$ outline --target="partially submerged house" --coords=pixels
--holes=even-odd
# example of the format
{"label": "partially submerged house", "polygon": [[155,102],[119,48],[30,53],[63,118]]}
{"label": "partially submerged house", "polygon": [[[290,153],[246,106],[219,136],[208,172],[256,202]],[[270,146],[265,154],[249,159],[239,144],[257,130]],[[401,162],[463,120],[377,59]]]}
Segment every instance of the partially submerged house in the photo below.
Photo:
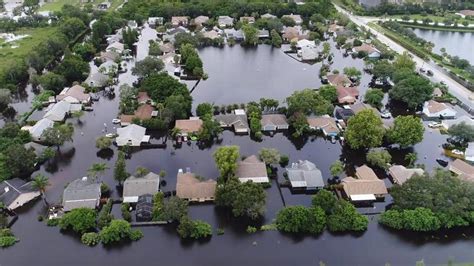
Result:
{"label": "partially submerged house", "polygon": [[315,130],[320,130],[323,134],[325,136],[337,136],[340,132],[340,130],[337,125],[335,119],[331,117],[328,115],[323,115],[325,116],[313,117],[308,117],[307,120],[310,129]]}
{"label": "partially submerged house", "polygon": [[386,187],[384,181],[379,179],[372,169],[365,165],[356,168],[356,178],[352,177],[347,177],[342,180],[343,191],[346,197],[354,202],[367,201],[374,201],[378,198],[383,198],[388,192]]}
{"label": "partially submerged house", "polygon": [[44,118],[40,120],[33,126],[29,127],[22,127],[23,130],[27,130],[30,132],[33,141],[42,141],[41,138],[42,135],[45,130],[54,126],[54,122],[51,120],[47,118]]}
{"label": "partially submerged house", "polygon": [[364,42],[361,46],[357,46],[353,48],[353,52],[357,52],[358,53],[362,52],[367,54],[368,58],[372,58],[375,59],[380,58],[381,54],[379,50],[374,47],[373,45],[365,43]]}
{"label": "partially submerged house", "polygon": [[116,142],[118,146],[124,146],[128,145],[133,147],[137,147],[141,145],[143,143],[148,143],[150,139],[150,136],[145,134],[146,132],[146,128],[133,124],[132,124],[122,128],[117,128],[117,132],[118,136],[116,138]]}
{"label": "partially submerged house", "polygon": [[474,142],[470,142],[469,144],[468,142],[468,146],[465,151],[465,160],[470,162],[474,162]]}
{"label": "partially submerged house", "polygon": [[164,18],[162,17],[149,17],[147,21],[150,27],[154,28],[155,27],[158,25],[163,25],[164,21]]}
{"label": "partially submerged house", "polygon": [[153,106],[149,104],[141,104],[134,113],[133,115],[121,115],[120,117],[121,123],[120,121],[121,126],[126,126],[132,124],[133,120],[136,119],[142,121],[150,119],[155,115],[155,110]]}
{"label": "partially submerged house", "polygon": [[190,117],[192,118],[181,120],[176,120],[175,127],[175,128],[179,130],[179,135],[182,136],[187,136],[198,133],[202,127],[203,123],[203,121],[198,117]]}
{"label": "partially submerged house", "polygon": [[171,19],[171,23],[173,27],[177,27],[182,26],[186,27],[188,25],[189,21],[188,17],[184,16],[173,16]]}
{"label": "partially submerged house", "polygon": [[312,191],[324,188],[324,182],[321,171],[316,167],[314,163],[306,160],[299,160],[298,162],[292,163],[291,167],[287,168],[288,179],[293,189],[302,189],[308,191]]}
{"label": "partially submerged house", "polygon": [[0,201],[5,205],[7,209],[12,210],[22,206],[33,200],[41,195],[39,191],[32,186],[32,182],[27,182],[22,179],[18,178],[14,178],[9,180],[6,180],[0,183]]}
{"label": "partially submerged house", "polygon": [[74,112],[78,112],[82,110],[82,105],[80,104],[72,104],[68,102],[64,101],[61,101],[52,105],[51,105],[46,113],[43,117],[55,122],[61,122],[65,120],[69,114],[73,113]]}
{"label": "partially submerged house", "polygon": [[251,24],[255,23],[255,18],[251,16],[242,16],[244,17],[240,17],[240,22],[245,23]]}
{"label": "partially submerged house", "polygon": [[320,50],[315,46],[305,46],[298,50],[297,54],[301,59],[301,61],[305,62],[310,61],[314,61],[318,59],[320,54]]}
{"label": "partially submerged house", "polygon": [[303,39],[306,39],[307,37],[303,31],[303,29],[302,28],[298,26],[293,26],[295,27],[285,27],[283,30],[282,39],[287,42],[296,41]]}
{"label": "partially submerged house", "polygon": [[205,24],[209,21],[209,17],[207,16],[201,16],[203,15],[196,17],[193,21],[194,25],[202,27]]}
{"label": "partially submerged house", "polygon": [[334,111],[334,115],[336,119],[344,122],[346,124],[349,119],[349,118],[355,115],[355,113],[351,108],[341,107],[336,107]]}
{"label": "partially submerged house", "polygon": [[236,174],[240,182],[245,182],[252,181],[255,183],[268,183],[269,180],[265,163],[260,160],[256,155],[251,155],[238,163]]}
{"label": "partially submerged house", "polygon": [[139,197],[148,194],[154,195],[159,191],[160,187],[160,175],[150,172],[143,176],[131,176],[126,179],[123,184],[123,202],[135,203],[138,202]]}
{"label": "partially submerged house", "polygon": [[389,168],[389,173],[394,183],[397,184],[401,185],[407,181],[409,179],[415,175],[419,175],[420,176],[424,174],[424,170],[420,168],[406,168],[405,166],[399,165],[394,165]]}
{"label": "partially submerged house", "polygon": [[194,173],[187,172],[185,173],[180,169],[177,175],[176,196],[182,199],[192,202],[197,202],[214,201],[217,184],[216,180],[202,180],[198,179]]}
{"label": "partially submerged house", "polygon": [[357,87],[348,87],[338,86],[336,90],[337,90],[337,95],[338,103],[341,104],[354,104],[357,100],[359,96],[359,91]]}
{"label": "partially submerged house", "polygon": [[217,22],[219,27],[223,28],[226,27],[232,27],[233,25],[233,21],[234,21],[232,17],[226,16],[219,16]]}
{"label": "partially submerged house", "polygon": [[220,126],[224,128],[231,128],[235,131],[233,132],[244,134],[248,134],[250,130],[249,127],[247,116],[244,110],[240,109],[235,109],[233,114],[229,114],[217,115],[214,117],[217,122],[219,122]]}
{"label": "partially submerged house", "polygon": [[94,209],[98,207],[100,203],[101,191],[100,184],[93,180],[87,177],[83,177],[75,180],[68,184],[63,193],[63,198],[62,203],[65,212],[70,211],[77,208],[87,208]]}
{"label": "partially submerged house", "polygon": [[327,75],[328,82],[332,85],[338,87],[348,87],[352,85],[352,83],[351,81],[346,75],[342,74],[329,74],[331,75]]}
{"label": "partially submerged house", "polygon": [[106,74],[105,74],[98,71],[94,73],[91,73],[85,81],[86,84],[91,87],[96,88],[102,88],[108,85],[110,80],[110,77]]}
{"label": "partially submerged house", "polygon": [[79,85],[74,85],[74,86],[66,88],[63,89],[56,97],[56,101],[63,101],[63,100],[70,103],[81,104],[89,104],[91,100],[91,98],[90,94],[85,92],[85,88]]}
{"label": "partially submerged house", "polygon": [[236,30],[232,28],[228,29],[224,29],[224,32],[228,40],[229,39],[231,38],[237,41],[243,41],[244,39],[244,35],[241,29],[237,30]]}
{"label": "partially submerged house", "polygon": [[262,17],[260,18],[265,19],[274,19],[278,18],[276,16],[269,13],[266,13],[260,16]]}
{"label": "partially submerged house", "polygon": [[425,102],[423,107],[423,111],[422,112],[425,118],[430,119],[451,119],[455,118],[457,113],[455,110],[444,103],[442,103],[432,100],[428,100],[430,101]]}
{"label": "partially submerged house", "polygon": [[449,170],[455,174],[460,178],[467,181],[474,182],[474,166],[460,159],[456,159],[455,161],[450,163],[449,166]]}
{"label": "partially submerged house", "polygon": [[288,123],[285,115],[281,114],[265,114],[267,115],[262,115],[261,123],[262,129],[262,131],[271,131],[282,130],[286,130],[290,127]]}

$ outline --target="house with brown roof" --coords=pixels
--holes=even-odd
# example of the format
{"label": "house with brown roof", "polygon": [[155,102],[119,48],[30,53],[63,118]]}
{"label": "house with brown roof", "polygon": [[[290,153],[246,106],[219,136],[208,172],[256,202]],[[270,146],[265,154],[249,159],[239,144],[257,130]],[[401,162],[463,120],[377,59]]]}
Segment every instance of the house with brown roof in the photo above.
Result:
{"label": "house with brown roof", "polygon": [[265,115],[262,115],[261,123],[262,129],[262,131],[268,131],[285,130],[289,128],[289,124],[288,123],[285,115],[279,114],[269,114]]}
{"label": "house with brown roof", "polygon": [[352,177],[347,177],[342,180],[343,191],[346,197],[352,201],[356,202],[367,201],[374,201],[378,198],[383,198],[388,192],[386,187],[384,181],[379,179],[372,169],[365,165],[356,168],[356,178]]}
{"label": "house with brown roof", "polygon": [[188,17],[184,16],[173,16],[171,19],[171,23],[173,27],[186,26],[187,26],[189,21]]}
{"label": "house with brown roof", "polygon": [[196,17],[193,21],[193,23],[197,26],[203,26],[203,24],[205,24],[209,21],[209,17],[207,16],[200,16]]}
{"label": "house with brown roof", "polygon": [[197,202],[214,201],[215,194],[217,183],[215,180],[210,179],[205,181],[198,179],[196,175],[188,172],[184,173],[182,169],[179,169],[177,176],[176,193],[176,197],[187,200],[191,202]]}
{"label": "house with brown roof", "polygon": [[166,42],[166,43],[161,44],[159,48],[163,55],[165,55],[171,53],[175,51],[175,49],[174,45],[170,42]]}
{"label": "house with brown roof", "polygon": [[310,129],[315,130],[320,130],[324,135],[325,136],[336,136],[338,135],[340,131],[334,119],[328,115],[323,115],[325,116],[313,117],[308,117],[307,120]]}
{"label": "house with brown roof", "polygon": [[214,30],[209,30],[211,31],[201,31],[203,35],[204,38],[207,38],[212,40],[216,39],[220,37],[220,33],[218,31]]}
{"label": "house with brown roof", "polygon": [[192,117],[188,119],[178,120],[176,120],[175,127],[177,130],[178,128],[180,132],[179,135],[182,136],[188,136],[194,134],[196,134],[202,128],[203,122],[199,117]]}
{"label": "house with brown roof", "polygon": [[455,110],[444,103],[442,103],[432,100],[430,100],[426,102],[425,101],[422,113],[427,119],[436,119],[440,118],[445,119],[451,119],[455,118],[457,113]]}
{"label": "house with brown roof", "polygon": [[150,119],[154,116],[156,115],[154,111],[155,110],[153,106],[149,104],[143,104],[138,107],[134,114],[135,115],[121,115],[120,118],[121,122],[121,126],[125,126],[130,125],[135,118],[141,120],[141,121]]}
{"label": "house with brown roof", "polygon": [[352,83],[351,81],[346,75],[342,74],[329,74],[331,75],[327,75],[327,79],[330,84],[337,87],[341,86],[343,87],[347,87],[351,85]]}
{"label": "house with brown roof", "polygon": [[90,94],[85,92],[85,88],[79,85],[74,85],[74,86],[66,88],[63,89],[56,97],[56,101],[59,101],[58,102],[63,100],[70,103],[77,104],[79,103],[84,104],[89,104],[91,100]]}
{"label": "house with brown roof", "polygon": [[295,23],[297,25],[301,25],[303,22],[303,20],[301,16],[297,14],[292,14],[294,13],[287,15],[283,15],[282,18],[288,18],[292,19]]}
{"label": "house with brown roof", "polygon": [[330,33],[334,33],[343,29],[344,29],[344,27],[336,24],[337,23],[332,23],[334,24],[330,24],[328,27],[328,32]]}
{"label": "house with brown roof", "polygon": [[149,93],[145,92],[141,91],[142,92],[138,92],[137,99],[138,103],[141,104],[148,104],[152,102],[152,100],[148,94]]}
{"label": "house with brown roof", "polygon": [[365,43],[364,43],[360,46],[353,47],[353,52],[357,52],[357,53],[361,52],[365,52],[369,58],[379,58],[381,55],[380,51],[377,49],[372,45]]}
{"label": "house with brown roof", "polygon": [[462,17],[463,18],[464,18],[468,16],[474,16],[474,10],[462,10],[456,13],[456,15],[458,15]]}
{"label": "house with brown roof", "polygon": [[474,166],[460,159],[456,159],[455,161],[450,163],[449,166],[449,170],[455,174],[460,178],[467,181],[474,182]]}
{"label": "house with brown roof", "polygon": [[409,179],[415,175],[419,175],[420,176],[424,174],[424,170],[420,168],[406,168],[405,166],[399,165],[394,165],[389,168],[389,173],[394,183],[397,184],[401,185]]}
{"label": "house with brown roof", "polygon": [[341,104],[352,104],[356,102],[359,96],[359,91],[357,87],[348,87],[338,86],[336,90],[337,90],[338,102]]}
{"label": "house with brown roof", "polygon": [[268,183],[269,181],[266,167],[265,163],[260,160],[256,155],[252,155],[237,163],[238,165],[236,175],[241,183],[251,181],[255,183]]}

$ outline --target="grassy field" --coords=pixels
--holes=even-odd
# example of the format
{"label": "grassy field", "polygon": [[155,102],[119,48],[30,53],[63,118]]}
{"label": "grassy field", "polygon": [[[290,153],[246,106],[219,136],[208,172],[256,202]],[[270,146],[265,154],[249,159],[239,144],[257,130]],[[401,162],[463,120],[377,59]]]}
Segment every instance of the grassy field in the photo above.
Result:
{"label": "grassy field", "polygon": [[[474,22],[473,20],[468,20],[454,14],[455,13],[451,13],[444,16],[428,15],[422,15],[418,14],[408,15],[410,17],[410,21],[416,19],[417,21],[421,21],[428,18],[432,20],[434,22],[438,21],[436,22],[442,23],[445,19],[450,18],[450,19],[458,21],[459,24],[461,24],[465,21],[466,21],[471,24],[473,24]],[[403,15],[395,15],[393,16],[386,16],[387,19],[402,19]]]}
{"label": "grassy field", "polygon": [[[67,4],[75,6],[81,6],[85,4],[80,2],[82,1],[80,0],[54,0],[51,2],[49,2],[40,7],[39,11],[60,11],[62,7],[63,6]],[[123,0],[112,0],[111,2],[111,6],[110,10],[114,10],[115,9],[121,4],[125,1]],[[95,0],[91,2],[90,2],[94,7],[98,4],[105,1],[106,0]]]}
{"label": "grassy field", "polygon": [[[42,42],[48,39],[57,29],[54,27],[48,27],[44,28],[24,29],[15,32],[16,35],[23,35],[25,34],[29,36],[20,40],[10,43],[4,43],[3,40],[0,44],[0,56],[2,59],[0,65],[0,72],[1,72],[10,65],[17,60],[22,60]],[[18,46],[17,48],[12,48],[11,45]]]}

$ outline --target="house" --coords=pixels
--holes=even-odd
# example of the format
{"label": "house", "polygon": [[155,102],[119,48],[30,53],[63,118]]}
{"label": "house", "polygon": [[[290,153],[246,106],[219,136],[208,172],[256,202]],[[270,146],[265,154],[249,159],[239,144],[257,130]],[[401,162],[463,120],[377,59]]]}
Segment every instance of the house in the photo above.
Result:
{"label": "house", "polygon": [[392,178],[393,182],[396,184],[402,185],[405,182],[410,178],[415,175],[419,175],[420,176],[424,174],[424,170],[420,168],[414,168],[410,169],[405,167],[401,165],[394,165],[389,168],[389,173]]}
{"label": "house", "polygon": [[173,43],[175,42],[175,36],[180,33],[188,33],[189,31],[188,29],[182,26],[179,26],[168,30],[164,36],[162,37],[163,41],[167,41]]}
{"label": "house", "polygon": [[109,84],[110,78],[109,76],[103,73],[99,72],[95,72],[95,73],[89,75],[85,82],[88,86],[95,88],[101,88],[106,86]]}
{"label": "house", "polygon": [[63,197],[62,201],[63,207],[65,212],[70,211],[77,208],[87,208],[94,209],[98,207],[100,203],[101,191],[100,187],[101,185],[93,180],[87,177],[83,177],[75,180],[68,184],[63,193]]}
{"label": "house", "polygon": [[271,131],[282,130],[286,130],[290,127],[288,123],[285,115],[279,114],[268,114],[266,115],[262,115],[261,123],[262,129],[262,131]]}
{"label": "house", "polygon": [[329,74],[331,75],[327,75],[328,82],[332,85],[338,87],[340,86],[345,87],[351,86],[352,84],[351,80],[345,75],[343,74]]}
{"label": "house", "polygon": [[127,27],[131,29],[136,29],[138,27],[138,23],[134,20],[131,20],[127,21]]}
{"label": "house", "polygon": [[180,169],[177,175],[176,196],[182,199],[192,202],[197,202],[214,201],[217,184],[216,180],[206,180],[204,181],[197,178],[195,174],[187,172],[188,173],[183,173],[182,169]]}
{"label": "house", "polygon": [[218,38],[220,37],[220,33],[218,31],[214,30],[209,30],[211,31],[202,31],[203,37],[213,40]]}
{"label": "house", "polygon": [[175,127],[177,129],[179,129],[179,135],[182,136],[187,136],[198,133],[202,127],[203,123],[203,121],[198,117],[190,117],[192,118],[181,120],[176,120]]}
{"label": "house", "polygon": [[68,102],[64,101],[61,101],[52,105],[51,105],[49,109],[43,117],[55,122],[60,122],[65,120],[66,118],[70,113],[79,111],[83,108],[80,104],[72,104]]}
{"label": "house", "polygon": [[335,116],[337,120],[342,120],[346,124],[349,119],[349,118],[355,115],[354,111],[350,108],[346,107],[336,107],[334,111],[334,116]]}
{"label": "house", "polygon": [[380,51],[370,44],[365,43],[360,46],[353,47],[353,52],[360,53],[358,52],[363,52],[367,54],[368,58],[374,58],[372,59],[380,58],[381,54]]}
{"label": "house", "polygon": [[149,104],[141,104],[134,113],[134,115],[121,115],[120,118],[121,122],[121,126],[126,126],[131,124],[132,123],[133,119],[137,119],[141,121],[147,120],[151,119],[154,115],[154,110],[155,110],[153,106]]}
{"label": "house", "polygon": [[292,14],[288,15],[283,15],[282,18],[288,18],[292,19],[295,23],[297,25],[301,25],[303,22],[303,20],[301,16],[296,14]]}
{"label": "house", "polygon": [[177,27],[182,26],[186,27],[188,24],[188,17],[184,16],[173,16],[171,19],[171,23],[173,27]]}
{"label": "house", "polygon": [[22,127],[22,129],[28,130],[30,133],[34,141],[41,141],[41,137],[43,133],[46,129],[51,128],[54,126],[54,122],[51,120],[47,118],[44,118],[40,120],[33,126],[31,127]]}
{"label": "house", "polygon": [[241,183],[251,181],[255,183],[268,183],[269,180],[265,163],[261,161],[256,155],[252,155],[237,163],[238,165],[236,175]]}
{"label": "house", "polygon": [[152,195],[156,194],[159,190],[160,186],[160,176],[152,172],[140,177],[131,176],[126,179],[123,184],[123,202],[135,203],[138,202],[139,197],[148,194],[152,194]]}
{"label": "house", "polygon": [[325,136],[337,136],[340,132],[340,130],[337,125],[335,120],[331,117],[328,115],[323,115],[325,116],[313,117],[308,117],[307,120],[310,129],[315,130],[320,130],[324,135]]}
{"label": "house", "polygon": [[100,2],[97,6],[97,9],[100,10],[106,10],[110,8],[111,4],[110,2],[106,1],[101,3]]}
{"label": "house", "polygon": [[250,132],[247,116],[244,110],[240,109],[236,109],[233,114],[229,114],[217,115],[213,118],[218,122],[222,128],[233,128],[234,132],[238,133],[242,133],[246,134]]}
{"label": "house", "polygon": [[462,10],[454,14],[461,16],[463,18],[470,17],[468,16],[473,17],[474,17],[474,10]]}
{"label": "house", "polygon": [[137,222],[147,222],[152,220],[153,216],[153,195],[149,194],[145,194],[138,197],[136,207],[136,218]]}
{"label": "house", "polygon": [[301,39],[303,40],[298,40],[296,44],[296,48],[298,49],[302,49],[304,47],[316,47],[316,45],[314,41],[312,41],[305,39]]}
{"label": "house", "polygon": [[289,42],[296,40],[303,39],[300,33],[300,29],[297,27],[285,27],[283,31],[282,38],[284,41]]}
{"label": "house", "polygon": [[359,96],[359,91],[357,87],[348,87],[338,86],[336,90],[337,90],[337,93],[338,103],[343,104],[351,104],[355,103]]}
{"label": "house", "polygon": [[207,16],[199,16],[194,19],[194,24],[197,26],[202,26],[208,22],[209,21],[209,17]]}
{"label": "house", "polygon": [[471,165],[460,159],[456,159],[455,161],[450,163],[449,166],[449,170],[455,174],[460,178],[467,181],[474,182],[474,166]]}
{"label": "house", "polygon": [[124,50],[124,44],[120,42],[117,41],[107,46],[106,51],[107,52],[115,52],[119,54],[122,54]]}
{"label": "house", "polygon": [[158,25],[163,25],[164,21],[164,18],[162,17],[149,17],[147,21],[150,27],[154,28],[155,27]]}
{"label": "house", "polygon": [[161,44],[159,48],[163,55],[164,54],[168,54],[174,52],[175,52],[175,48],[173,44],[174,43],[168,42]]}
{"label": "house", "polygon": [[324,188],[324,183],[321,171],[316,167],[314,163],[306,160],[299,160],[298,162],[292,163],[291,167],[286,169],[287,170],[288,178],[293,189],[302,189],[308,191],[310,191]]}
{"label": "house", "polygon": [[138,103],[141,104],[149,104],[153,101],[152,100],[148,94],[147,92],[141,91],[142,92],[138,92],[137,99]]}
{"label": "house", "polygon": [[107,52],[101,52],[99,57],[101,62],[112,61],[118,61],[120,58],[120,54],[115,52],[109,51]]}
{"label": "house", "polygon": [[328,32],[331,33],[335,33],[343,29],[344,29],[344,27],[336,24],[337,23],[332,23],[334,24],[330,24],[328,27]]}
{"label": "house", "polygon": [[56,97],[56,101],[63,101],[63,100],[70,103],[79,104],[89,104],[91,100],[90,94],[85,92],[85,88],[79,85],[75,85],[69,88],[64,88]]}
{"label": "house", "polygon": [[251,24],[255,23],[255,18],[251,16],[243,16],[245,17],[240,17],[240,22],[245,23]]}
{"label": "house", "polygon": [[305,46],[298,50],[297,55],[302,58],[301,59],[303,62],[308,61],[313,61],[317,60],[319,56],[319,52],[320,52],[318,48],[314,46]]}
{"label": "house", "polygon": [[264,29],[260,29],[259,31],[258,29],[258,38],[261,39],[268,39],[270,36],[270,32],[268,30]]}
{"label": "house", "polygon": [[116,142],[118,146],[126,146],[126,145],[138,147],[139,146],[143,143],[147,143],[150,139],[150,135],[145,135],[146,131],[146,128],[133,124],[132,124],[122,128],[117,128],[117,132],[118,136],[116,138]]}
{"label": "house", "polygon": [[449,107],[444,103],[442,103],[432,100],[430,100],[424,103],[422,114],[428,119],[438,119],[436,118],[445,119],[452,119],[456,117],[457,112],[453,109]]}
{"label": "house", "polygon": [[0,201],[5,205],[7,209],[11,210],[15,210],[15,209],[24,205],[33,200],[41,195],[39,191],[33,188],[31,181],[27,182],[22,179],[18,178],[14,178],[9,180],[6,180],[0,183]]}
{"label": "house", "polygon": [[232,38],[237,41],[243,41],[244,39],[244,35],[242,31],[240,30],[236,30],[232,28],[230,29],[224,29],[224,32],[226,36],[228,39]]}
{"label": "house", "polygon": [[343,191],[346,196],[352,201],[356,202],[365,201],[374,201],[378,198],[382,198],[388,193],[387,189],[383,180],[378,179],[378,178],[371,168],[365,165],[356,168],[356,178],[352,177],[347,177],[342,180]]}
{"label": "house", "polygon": [[232,27],[233,25],[233,18],[228,16],[219,16],[218,19],[218,26],[222,28],[227,27]]}
{"label": "house", "polygon": [[37,155],[35,156],[41,156],[48,147],[34,142],[28,142],[23,145],[25,149],[35,151],[33,152]]}
{"label": "house", "polygon": [[269,13],[264,13],[266,14],[261,15],[261,18],[264,19],[276,19],[277,17]]}
{"label": "house", "polygon": [[474,127],[474,119],[466,115],[463,115],[455,119],[449,120],[443,120],[442,123],[443,127],[447,129],[448,129],[453,126],[462,123],[466,123],[464,124],[470,125]]}
{"label": "house", "polygon": [[474,162],[474,142],[470,142],[469,141],[468,146],[465,151],[465,160],[469,161],[470,162]]}

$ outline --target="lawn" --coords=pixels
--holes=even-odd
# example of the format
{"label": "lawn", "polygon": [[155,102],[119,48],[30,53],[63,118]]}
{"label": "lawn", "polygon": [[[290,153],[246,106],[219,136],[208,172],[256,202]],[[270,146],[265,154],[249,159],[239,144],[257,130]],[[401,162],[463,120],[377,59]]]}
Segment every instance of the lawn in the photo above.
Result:
{"label": "lawn", "polygon": [[[29,35],[29,36],[17,41],[7,44],[2,41],[0,43],[0,56],[2,59],[0,65],[0,72],[2,72],[10,65],[17,60],[22,60],[42,42],[48,39],[57,29],[54,27],[48,27],[44,28],[23,29],[14,33],[17,35],[21,35],[25,34]],[[11,45],[19,46],[16,48],[12,48]]]}
{"label": "lawn", "polygon": [[[67,4],[75,6],[84,5],[84,3],[81,3],[81,0],[53,0],[53,2],[49,2],[40,7],[39,11],[60,11],[62,7],[63,6]],[[111,6],[110,10],[114,10],[125,0],[111,0]],[[95,0],[90,3],[95,7],[98,4],[105,1],[106,0]]]}

